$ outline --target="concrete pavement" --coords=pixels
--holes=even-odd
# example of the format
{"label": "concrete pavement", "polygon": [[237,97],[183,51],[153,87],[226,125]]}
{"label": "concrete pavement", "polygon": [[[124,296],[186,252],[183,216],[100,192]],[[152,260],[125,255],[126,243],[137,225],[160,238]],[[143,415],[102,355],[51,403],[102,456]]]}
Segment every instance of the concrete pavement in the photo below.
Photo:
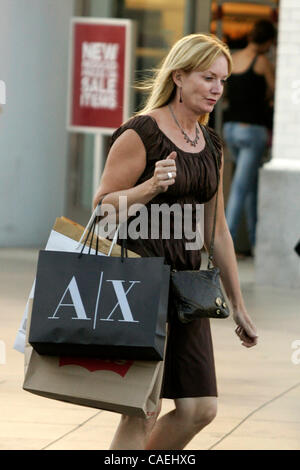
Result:
{"label": "concrete pavement", "polygon": [[[219,394],[219,412],[215,420],[192,440],[186,450],[212,449],[217,450],[300,450],[300,297],[300,291],[255,286],[253,261],[247,259],[238,262],[243,294],[250,314],[257,326],[260,335],[258,347],[248,350],[241,346],[234,332],[233,320],[214,320],[212,326]],[[0,450],[39,449],[87,450],[108,449],[119,418],[118,414],[68,404],[36,396],[22,390],[23,372],[23,355],[13,349],[15,337],[35,274],[38,249],[0,249],[0,348],[5,345],[5,356],[0,354]],[[163,414],[174,408],[172,400],[164,400]],[[298,349],[293,349],[292,344],[297,340],[299,340]]]}

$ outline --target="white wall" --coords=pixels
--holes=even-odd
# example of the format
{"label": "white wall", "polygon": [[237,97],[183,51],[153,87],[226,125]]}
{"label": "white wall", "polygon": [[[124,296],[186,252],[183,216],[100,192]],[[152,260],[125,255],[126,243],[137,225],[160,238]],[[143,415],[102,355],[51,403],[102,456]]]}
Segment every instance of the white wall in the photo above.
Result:
{"label": "white wall", "polygon": [[0,79],[6,82],[7,99],[0,115],[0,247],[9,246],[36,246],[44,244],[56,217],[64,214],[66,194],[65,180],[67,167],[68,135],[66,131],[66,104],[69,24],[70,18],[73,14],[74,0],[0,0]]}
{"label": "white wall", "polygon": [[300,161],[300,0],[281,0],[280,5],[279,29],[278,42],[278,56],[276,74],[276,92],[275,109],[273,157],[277,159],[290,159]]}
{"label": "white wall", "polygon": [[275,112],[273,150],[273,159],[261,169],[259,183],[259,203],[256,252],[255,260],[256,280],[258,284],[267,284],[279,287],[300,289],[300,259],[293,249],[300,238],[300,199],[299,195],[300,179],[300,0],[281,0],[279,12],[279,29],[276,74]]}

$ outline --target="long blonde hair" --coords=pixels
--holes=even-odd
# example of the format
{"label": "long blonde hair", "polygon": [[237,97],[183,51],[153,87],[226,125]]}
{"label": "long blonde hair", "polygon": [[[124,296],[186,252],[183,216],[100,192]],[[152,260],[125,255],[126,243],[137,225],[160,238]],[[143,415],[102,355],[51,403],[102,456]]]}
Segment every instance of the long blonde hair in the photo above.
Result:
{"label": "long blonde hair", "polygon": [[[187,72],[197,69],[201,71],[207,70],[216,59],[223,54],[228,62],[229,75],[232,70],[232,58],[228,46],[217,38],[216,36],[198,33],[185,36],[176,42],[171,49],[159,68],[155,70],[153,78],[144,81],[136,84],[135,88],[144,92],[148,92],[149,95],[143,108],[136,115],[146,114],[153,109],[159,108],[167,104],[174,96],[176,92],[176,87],[171,74],[176,70],[181,69]],[[198,120],[202,124],[206,124],[209,118],[209,114],[205,114]]]}

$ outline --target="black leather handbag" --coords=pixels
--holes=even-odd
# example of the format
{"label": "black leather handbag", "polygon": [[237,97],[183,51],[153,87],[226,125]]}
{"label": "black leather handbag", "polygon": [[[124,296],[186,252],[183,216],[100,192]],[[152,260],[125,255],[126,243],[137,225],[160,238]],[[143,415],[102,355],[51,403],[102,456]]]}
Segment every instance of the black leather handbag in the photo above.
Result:
{"label": "black leather handbag", "polygon": [[[174,300],[178,315],[179,320],[183,323],[188,323],[197,318],[226,318],[230,315],[230,311],[221,288],[220,275],[220,270],[212,265],[215,232],[217,211],[218,190],[217,188],[212,235],[208,255],[208,265],[206,270],[191,271],[187,270],[181,271],[172,270],[171,275],[171,286],[174,296]],[[204,126],[201,126],[206,141],[215,160],[218,169],[218,164],[215,149],[209,135]],[[219,185],[219,173],[217,169],[218,187]]]}

